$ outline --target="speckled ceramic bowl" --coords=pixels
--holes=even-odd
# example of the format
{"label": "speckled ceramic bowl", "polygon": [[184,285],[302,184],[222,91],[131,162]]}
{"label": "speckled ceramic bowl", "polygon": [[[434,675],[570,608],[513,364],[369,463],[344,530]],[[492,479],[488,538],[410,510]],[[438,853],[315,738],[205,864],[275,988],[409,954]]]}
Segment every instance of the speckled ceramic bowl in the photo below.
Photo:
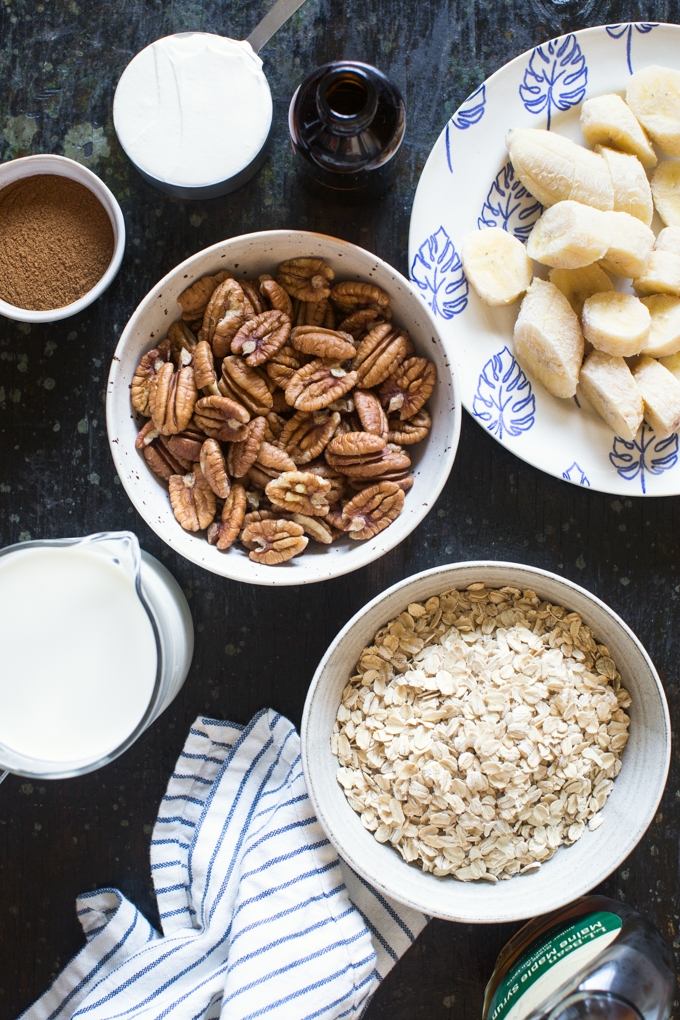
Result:
{"label": "speckled ceramic bowl", "polygon": [[[353,244],[317,233],[281,230],[259,232],[225,240],[189,258],[160,281],[142,301],[125,328],[114,355],[107,386],[107,425],[112,454],[119,476],[137,510],[153,530],[171,547],[194,563],[223,576],[250,583],[277,585],[295,585],[329,579],[365,566],[399,544],[420,523],[435,502],[448,477],[456,452],[462,420],[457,379],[451,362],[441,342],[434,319],[410,283],[387,263]],[[207,543],[204,533],[192,534],[183,530],[174,517],[166,487],[154,476],[133,444],[140,424],[130,404],[130,384],[139,358],[164,337],[171,322],[182,315],[176,297],[198,278],[227,267],[239,277],[253,278],[276,267],[283,260],[302,255],[322,257],[334,268],[337,279],[371,280],[390,295],[394,321],[408,330],[417,353],[428,357],[437,366],[437,385],[427,404],[434,422],[428,439],[409,448],[415,482],[396,521],[374,538],[363,542],[344,538],[327,547],[311,541],[303,554],[277,567],[254,563],[238,542],[224,554]]]}
{"label": "speckled ceramic bowl", "polygon": [[[659,677],[643,646],[624,622],[594,595],[555,574],[520,564],[486,561],[440,566],[405,579],[375,598],[355,615],[333,641],[318,667],[308,693],[301,729],[303,769],[316,816],[340,854],[354,870],[385,895],[427,914],[463,923],[498,923],[516,921],[560,908],[598,885],[630,854],[654,818],[665,784],[670,760],[671,732],[667,703]],[[379,844],[350,806],[336,778],[339,761],[330,751],[330,738],[342,692],[354,670],[360,654],[381,627],[412,603],[480,581],[495,589],[507,585],[535,591],[541,597],[578,613],[599,640],[609,648],[632,699],[630,734],[622,759],[622,768],[603,810],[603,824],[569,847],[563,847],[537,871],[492,884],[481,882],[464,883],[451,877],[439,878],[405,862],[389,844]]]}

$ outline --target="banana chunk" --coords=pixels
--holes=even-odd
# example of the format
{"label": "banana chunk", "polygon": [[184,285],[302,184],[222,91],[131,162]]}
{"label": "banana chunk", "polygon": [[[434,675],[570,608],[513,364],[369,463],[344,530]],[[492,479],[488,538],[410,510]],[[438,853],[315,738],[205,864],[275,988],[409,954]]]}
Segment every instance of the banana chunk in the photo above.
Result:
{"label": "banana chunk", "polygon": [[580,389],[592,407],[607,423],[617,435],[628,441],[633,441],[642,422],[644,412],[642,398],[624,358],[614,356],[595,349],[586,359],[581,370],[580,379]]}
{"label": "banana chunk", "polygon": [[645,419],[654,430],[659,439],[667,438],[680,429],[680,383],[668,369],[650,357],[642,357],[632,373],[643,401]]}
{"label": "banana chunk", "polygon": [[653,249],[655,238],[652,230],[638,219],[624,212],[607,212],[602,214],[607,217],[610,223],[612,241],[601,263],[603,269],[615,275],[630,278],[635,278],[643,276]]}
{"label": "banana chunk", "polygon": [[650,185],[643,166],[637,156],[625,154],[603,146],[597,146],[597,150],[606,160],[611,176],[614,193],[614,210],[627,213],[642,221],[646,226],[650,227],[654,209]]}
{"label": "banana chunk", "polygon": [[640,353],[653,358],[663,358],[676,354],[680,349],[680,298],[674,296],[661,294],[642,298],[642,303],[649,309],[651,320],[650,331],[646,342]]}
{"label": "banana chunk", "polygon": [[655,65],[651,65],[631,75],[626,92],[626,101],[635,116],[652,140],[668,155],[680,156],[680,71]]}
{"label": "banana chunk", "polygon": [[535,223],[527,242],[527,254],[537,261],[555,268],[576,269],[589,265],[604,258],[612,242],[610,219],[604,212],[568,199],[548,208]]}
{"label": "banana chunk", "polygon": [[672,373],[680,382],[680,351],[678,353],[665,357],[659,359],[659,363],[672,372]]}
{"label": "banana chunk", "polygon": [[651,181],[651,190],[655,207],[665,225],[670,226],[680,226],[680,162],[670,161],[665,161],[654,171]]}
{"label": "banana chunk", "polygon": [[513,235],[498,226],[473,232],[465,238],[462,248],[462,259],[465,275],[482,300],[490,306],[510,305],[530,286],[533,273],[531,260],[527,254],[525,246]]}
{"label": "banana chunk", "polygon": [[657,250],[661,250],[668,251],[680,256],[680,226],[670,226],[662,229],[657,236],[654,247]]}
{"label": "banana chunk", "polygon": [[509,131],[506,136],[506,144],[513,167],[521,182],[533,196],[546,207],[565,200],[573,200],[604,210],[614,209],[614,196],[611,178],[607,164],[603,157],[561,135],[542,129],[522,128]]}
{"label": "banana chunk", "polygon": [[565,296],[550,282],[535,278],[524,297],[513,333],[515,354],[522,365],[543,384],[548,391],[555,396],[565,398],[574,397],[583,356],[584,342],[578,319]]}
{"label": "banana chunk", "polygon": [[668,294],[680,296],[680,256],[665,250],[654,250],[651,254],[645,270],[642,276],[633,280],[633,285],[636,292],[641,295],[660,294]]}
{"label": "banana chunk", "polygon": [[583,335],[596,349],[615,356],[629,357],[639,353],[645,345],[650,332],[651,318],[649,310],[633,295],[612,291],[592,296],[585,301],[582,316]]}
{"label": "banana chunk", "polygon": [[650,168],[656,165],[657,157],[643,129],[630,108],[618,94],[608,94],[586,100],[582,105],[580,119],[581,130],[587,142],[594,147],[599,144],[613,148],[637,157],[644,168]]}
{"label": "banana chunk", "polygon": [[585,300],[595,294],[614,290],[613,283],[598,263],[572,270],[562,269],[551,269],[549,276],[550,281],[565,295],[576,315],[580,318]]}

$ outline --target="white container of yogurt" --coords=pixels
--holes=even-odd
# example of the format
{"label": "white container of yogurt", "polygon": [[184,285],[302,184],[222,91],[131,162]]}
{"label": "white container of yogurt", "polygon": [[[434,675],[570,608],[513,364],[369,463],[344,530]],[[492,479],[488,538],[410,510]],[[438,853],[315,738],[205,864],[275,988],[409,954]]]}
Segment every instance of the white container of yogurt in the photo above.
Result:
{"label": "white container of yogurt", "polygon": [[0,550],[0,647],[4,650],[0,670],[0,770],[39,779],[62,778],[93,771],[122,754],[175,698],[187,675],[193,654],[194,632],[189,607],[177,582],[162,564],[140,549],[137,537],[131,532],[108,532],[81,538],[24,542]]}

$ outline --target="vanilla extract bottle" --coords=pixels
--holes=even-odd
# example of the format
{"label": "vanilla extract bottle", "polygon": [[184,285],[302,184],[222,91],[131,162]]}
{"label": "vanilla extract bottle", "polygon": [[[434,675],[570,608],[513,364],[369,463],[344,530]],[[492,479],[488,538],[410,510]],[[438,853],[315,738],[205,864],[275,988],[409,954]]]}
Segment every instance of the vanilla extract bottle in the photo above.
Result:
{"label": "vanilla extract bottle", "polygon": [[587,896],[560,911],[536,918],[523,927],[502,950],[486,990],[482,1020],[668,1020],[672,1006],[676,979],[671,950],[663,938],[649,922],[629,906],[602,896]]}
{"label": "vanilla extract bottle", "polygon": [[293,96],[289,111],[289,128],[298,171],[305,186],[317,195],[347,202],[359,202],[378,198],[393,182],[397,154],[405,132],[405,107],[398,89],[384,74],[371,65],[354,61],[338,61],[321,66],[306,78]]}

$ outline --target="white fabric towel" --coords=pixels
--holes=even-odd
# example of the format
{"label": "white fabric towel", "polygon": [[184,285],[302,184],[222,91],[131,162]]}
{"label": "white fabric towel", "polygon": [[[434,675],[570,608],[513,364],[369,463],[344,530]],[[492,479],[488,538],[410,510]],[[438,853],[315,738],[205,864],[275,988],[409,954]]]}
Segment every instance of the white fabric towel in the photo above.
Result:
{"label": "white fabric towel", "polygon": [[76,909],[88,942],[44,995],[22,1015],[23,1020],[132,1020],[256,1020],[358,1019],[379,983],[425,925],[426,916],[383,898],[340,861],[312,812],[303,777],[298,733],[287,719],[266,709],[244,727],[201,717],[194,724],[163,798],[151,842],[151,867],[163,932],[161,936],[117,889],[105,889],[79,896]]}

